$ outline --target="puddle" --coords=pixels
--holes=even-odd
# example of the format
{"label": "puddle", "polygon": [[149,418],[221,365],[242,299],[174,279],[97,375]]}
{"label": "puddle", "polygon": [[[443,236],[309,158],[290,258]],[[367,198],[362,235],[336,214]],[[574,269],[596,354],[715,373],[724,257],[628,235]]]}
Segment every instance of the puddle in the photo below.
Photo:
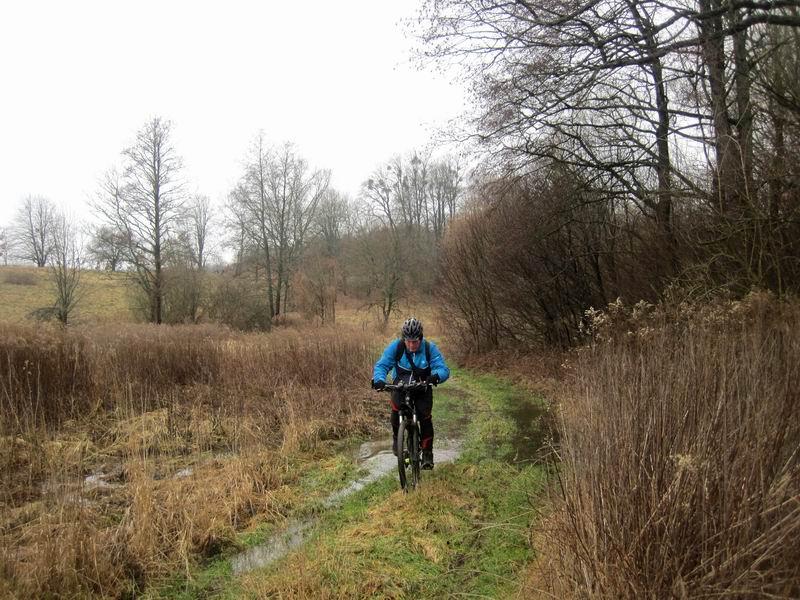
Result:
{"label": "puddle", "polygon": [[283,533],[273,536],[267,543],[253,547],[231,559],[232,569],[235,574],[248,572],[267,565],[282,557],[305,541],[314,522],[312,519],[292,522]]}
{"label": "puddle", "polygon": [[[344,488],[329,495],[323,502],[323,506],[327,508],[337,506],[347,497],[361,490],[369,484],[389,474],[397,475],[397,458],[391,453],[392,437],[384,439],[374,440],[363,443],[354,453],[356,464],[367,471],[365,475],[352,482]],[[285,531],[272,537],[267,543],[254,547],[238,555],[231,560],[234,574],[244,573],[269,565],[303,543],[307,539],[316,520],[292,521]],[[461,440],[436,438],[434,448],[435,465],[456,461],[461,452]]]}
{"label": "puddle", "polygon": [[[366,475],[351,483],[346,487],[330,495],[323,503],[326,507],[334,506],[347,496],[359,491],[369,484],[389,473],[397,473],[397,459],[392,453],[392,437],[379,440],[366,442],[362,444],[356,453],[357,464],[368,471]],[[454,462],[460,454],[461,444],[459,440],[441,439],[436,437],[434,447],[434,454],[435,464]]]}
{"label": "puddle", "polygon": [[551,427],[551,417],[547,408],[526,398],[514,398],[514,404],[504,413],[513,420],[516,426],[515,432],[510,442],[514,450],[514,462],[520,462],[533,461],[542,458],[542,449],[556,434],[555,428]]}
{"label": "puddle", "polygon": [[84,479],[84,485],[85,489],[108,488],[112,488],[119,487],[119,484],[112,483],[108,481],[109,475],[101,471],[100,472],[94,473],[88,476]]}

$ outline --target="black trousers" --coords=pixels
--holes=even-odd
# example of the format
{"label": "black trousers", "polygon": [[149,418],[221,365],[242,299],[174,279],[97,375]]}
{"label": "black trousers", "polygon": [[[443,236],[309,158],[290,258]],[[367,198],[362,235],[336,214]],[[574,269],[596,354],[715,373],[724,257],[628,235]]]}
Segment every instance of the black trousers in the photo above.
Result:
{"label": "black trousers", "polygon": [[[421,431],[421,447],[423,450],[432,449],[434,430],[432,422],[432,412],[433,396],[432,389],[428,388],[425,392],[412,393],[411,399],[414,401],[420,423]],[[391,423],[393,431],[393,437],[396,438],[399,426],[399,414],[398,409],[405,395],[395,391],[391,393],[390,401],[392,410],[391,415]]]}

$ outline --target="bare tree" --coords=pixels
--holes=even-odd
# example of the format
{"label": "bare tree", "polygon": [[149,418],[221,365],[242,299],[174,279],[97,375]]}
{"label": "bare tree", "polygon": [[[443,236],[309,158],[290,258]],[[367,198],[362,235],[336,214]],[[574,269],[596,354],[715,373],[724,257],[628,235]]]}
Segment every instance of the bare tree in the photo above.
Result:
{"label": "bare tree", "polygon": [[[710,237],[739,238],[743,256],[761,254],[747,250],[748,238],[760,237],[758,221],[747,214],[761,184],[754,180],[753,136],[758,126],[752,100],[753,68],[778,47],[756,49],[752,35],[763,26],[798,28],[797,0],[773,3],[709,0],[694,3],[647,0],[607,0],[578,4],[550,0],[497,3],[488,1],[428,0],[422,15],[427,56],[439,61],[457,61],[473,83],[477,104],[469,135],[490,152],[496,170],[511,166],[517,175],[561,164],[581,172],[594,200],[629,203],[657,225],[654,253],[667,257],[658,268],[666,279],[680,271],[674,220],[676,198],[700,199],[715,209],[717,220],[730,220],[727,233],[718,231]],[[708,149],[708,168],[714,175],[710,187],[697,158]]]}
{"label": "bare tree", "polygon": [[55,216],[53,222],[53,245],[48,260],[52,282],[55,288],[55,301],[53,309],[54,316],[64,325],[68,324],[82,296],[82,281],[81,277],[84,259],[83,254],[83,243],[73,222],[65,214],[61,213]]}
{"label": "bare tree", "polygon": [[112,272],[117,271],[124,263],[128,247],[129,246],[124,233],[108,225],[105,225],[95,228],[91,235],[91,240],[88,246],[87,251],[88,257],[100,268],[106,269]]}
{"label": "bare tree", "polygon": [[298,156],[292,144],[286,143],[276,151],[269,174],[271,209],[268,213],[277,251],[276,262],[277,269],[276,314],[281,314],[281,292],[283,286],[284,302],[288,296],[290,278],[301,255],[307,233],[312,224],[317,207],[329,184],[330,172],[326,170],[309,171],[308,163],[302,158]]}
{"label": "bare tree", "polygon": [[248,225],[248,216],[242,209],[247,201],[248,189],[241,183],[230,192],[224,208],[224,225],[226,232],[226,242],[235,249],[235,276],[241,275],[248,255],[256,255],[260,254],[259,248],[251,236]]}
{"label": "bare tree", "polygon": [[[233,214],[240,230],[256,247],[266,273],[267,295],[270,318],[276,315],[271,248],[272,250],[274,235],[271,227],[269,189],[268,181],[271,157],[262,131],[255,140],[246,161],[245,172],[241,180],[229,196],[229,214]],[[244,242],[239,246],[243,250]]]}
{"label": "bare tree", "polygon": [[147,297],[150,322],[162,324],[164,306],[165,282],[163,271],[165,260],[165,246],[181,213],[184,201],[182,183],[179,177],[182,163],[170,141],[170,123],[156,116],[146,123],[137,134],[135,143],[122,152],[124,163],[121,178],[114,172],[109,173],[103,185],[103,196],[95,206],[109,225],[122,233],[128,244],[127,259],[134,268],[136,281]]}
{"label": "bare tree", "polygon": [[340,255],[342,239],[351,220],[351,205],[348,197],[329,187],[320,201],[315,220],[316,224],[316,231],[324,241],[327,254],[332,257],[336,257]]}
{"label": "bare tree", "polygon": [[186,211],[187,229],[191,246],[192,258],[197,269],[204,270],[208,259],[214,216],[214,212],[208,196],[197,194],[192,198]]}
{"label": "bare tree", "polygon": [[318,317],[323,324],[334,324],[336,319],[337,279],[338,262],[336,257],[330,253],[324,239],[317,239],[304,254],[301,267],[295,277],[297,292],[299,303],[307,315]]}
{"label": "bare tree", "polygon": [[430,169],[429,184],[429,218],[430,226],[437,240],[442,237],[446,223],[454,218],[462,190],[463,173],[457,161],[453,159],[445,159],[433,163]]}
{"label": "bare tree", "polygon": [[53,247],[53,230],[57,212],[55,205],[47,198],[39,196],[28,196],[23,202],[17,213],[15,221],[13,235],[15,239],[15,248],[19,258],[33,262],[40,268],[46,266]]}
{"label": "bare tree", "polygon": [[396,156],[375,170],[366,182],[362,185],[361,196],[369,202],[373,216],[392,230],[403,229],[405,235],[415,235],[424,230],[434,233],[436,240],[440,238],[447,220],[454,216],[461,189],[462,174],[457,162],[448,158],[437,160],[418,152],[412,152],[406,157]]}
{"label": "bare tree", "polygon": [[2,256],[4,266],[8,266],[8,260],[11,247],[10,237],[8,228],[2,227],[0,230],[0,256]]}
{"label": "bare tree", "polygon": [[373,175],[362,184],[361,195],[367,202],[373,216],[392,231],[396,230],[398,223],[402,222],[402,218],[398,213],[395,196],[395,189],[396,185],[391,176],[393,171],[390,164],[374,170]]}
{"label": "bare tree", "polygon": [[404,260],[403,247],[396,234],[386,227],[366,228],[359,232],[357,248],[357,278],[359,290],[365,299],[367,308],[376,308],[381,319],[382,328],[386,328],[392,315],[398,310],[400,301],[407,295],[407,266]]}
{"label": "bare tree", "polygon": [[276,316],[285,312],[291,276],[300,258],[305,241],[313,222],[317,207],[328,187],[330,172],[325,170],[310,170],[308,163],[298,155],[293,145],[288,142],[277,148],[268,149],[261,134],[254,144],[243,179],[231,194],[230,200],[245,217],[243,224],[249,236],[260,250],[266,272],[271,315]]}

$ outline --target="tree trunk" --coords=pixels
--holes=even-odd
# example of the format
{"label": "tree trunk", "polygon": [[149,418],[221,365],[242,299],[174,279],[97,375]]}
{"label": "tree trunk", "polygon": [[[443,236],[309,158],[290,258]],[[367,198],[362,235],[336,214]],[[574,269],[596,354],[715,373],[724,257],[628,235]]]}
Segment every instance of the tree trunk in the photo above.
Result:
{"label": "tree trunk", "polygon": [[[747,30],[737,32],[733,35],[734,53],[734,69],[737,115],[736,125],[738,142],[738,152],[740,159],[738,166],[742,173],[744,199],[748,200],[754,192],[753,171],[753,118],[750,95],[751,81],[751,73],[750,64],[747,53]],[[731,16],[732,24],[737,24],[742,20],[738,11]]]}
{"label": "tree trunk", "polygon": [[[705,17],[700,22],[700,29],[702,40],[702,54],[706,69],[711,98],[712,120],[714,131],[714,144],[716,156],[716,172],[714,178],[714,188],[721,213],[726,214],[737,211],[741,203],[739,195],[741,179],[736,175],[738,171],[736,145],[733,135],[727,105],[725,67],[724,39],[721,33],[723,28],[722,16]],[[720,9],[720,0],[699,0],[701,12],[708,13]]]}

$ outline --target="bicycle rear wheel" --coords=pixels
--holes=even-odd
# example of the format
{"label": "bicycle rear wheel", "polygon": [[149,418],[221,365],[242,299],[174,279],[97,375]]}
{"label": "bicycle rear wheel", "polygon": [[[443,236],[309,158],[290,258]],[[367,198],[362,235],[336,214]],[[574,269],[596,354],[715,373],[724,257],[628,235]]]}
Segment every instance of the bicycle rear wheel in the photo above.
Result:
{"label": "bicycle rear wheel", "polygon": [[397,442],[397,453],[399,477],[400,485],[404,492],[408,492],[408,484],[406,472],[407,465],[406,460],[406,453],[407,443],[406,438],[408,434],[410,434],[411,429],[407,428],[407,423],[404,418],[400,423],[398,431]]}

